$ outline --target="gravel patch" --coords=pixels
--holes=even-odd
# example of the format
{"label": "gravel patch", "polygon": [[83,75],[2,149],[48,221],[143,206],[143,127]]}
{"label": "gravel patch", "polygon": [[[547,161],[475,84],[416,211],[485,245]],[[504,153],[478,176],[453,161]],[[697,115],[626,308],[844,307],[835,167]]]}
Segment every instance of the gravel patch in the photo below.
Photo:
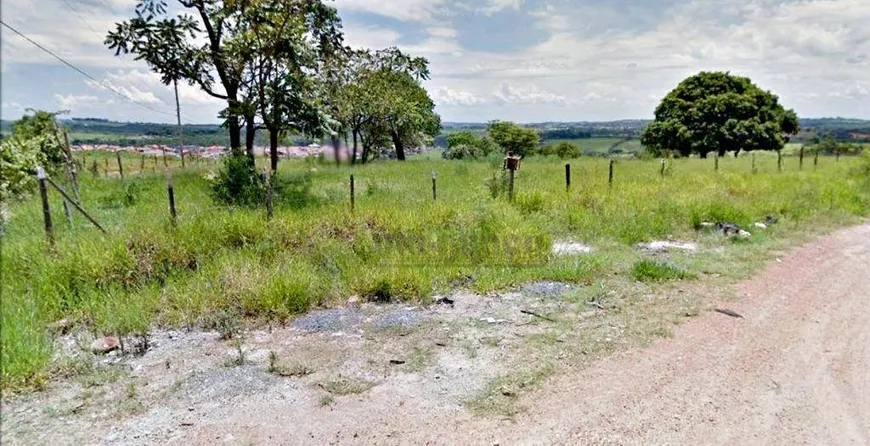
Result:
{"label": "gravel patch", "polygon": [[299,318],[292,323],[292,327],[299,330],[311,332],[329,333],[350,332],[359,330],[363,323],[363,317],[357,310],[350,308],[343,308],[341,309],[331,309],[315,311]]}
{"label": "gravel patch", "polygon": [[572,286],[566,283],[545,281],[546,282],[536,282],[525,285],[520,289],[523,294],[541,297],[556,297],[561,296],[571,291]]}
{"label": "gravel patch", "polygon": [[396,328],[409,328],[414,327],[422,323],[425,318],[422,313],[412,308],[402,308],[374,316],[371,322],[371,327],[375,330],[381,331]]}

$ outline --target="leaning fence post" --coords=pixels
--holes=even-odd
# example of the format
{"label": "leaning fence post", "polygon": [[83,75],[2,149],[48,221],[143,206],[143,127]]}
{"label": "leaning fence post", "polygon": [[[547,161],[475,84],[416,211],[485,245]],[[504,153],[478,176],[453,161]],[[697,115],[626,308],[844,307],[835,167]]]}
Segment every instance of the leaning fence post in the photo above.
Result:
{"label": "leaning fence post", "polygon": [[352,173],[350,176],[350,202],[351,211],[352,213],[355,209],[355,183],[354,176]]}
{"label": "leaning fence post", "polygon": [[48,198],[46,182],[46,173],[42,167],[37,167],[37,176],[42,206],[44,222],[44,227],[49,247],[53,249],[55,245],[55,242],[53,232],[53,227],[51,217],[50,206]]}
{"label": "leaning fence post", "polygon": [[167,187],[169,202],[171,222],[174,227],[177,223],[177,214],[175,204],[175,200],[173,179],[171,171],[167,171]]}
{"label": "leaning fence post", "polygon": [[778,160],[777,159],[778,167],[778,171],[781,172],[782,172],[783,163],[783,159],[781,150],[779,150],[778,152],[777,150]]}
{"label": "leaning fence post", "polygon": [[665,175],[666,164],[666,161],[663,157],[661,160],[661,164],[660,175],[663,179]]}
{"label": "leaning fence post", "polygon": [[609,163],[609,176],[608,183],[609,181],[609,186],[613,187],[614,177],[614,161],[612,158]]}
{"label": "leaning fence post", "polygon": [[714,171],[718,172],[719,168],[719,157],[718,153],[714,155]]}
{"label": "leaning fence post", "polygon": [[120,151],[116,151],[116,156],[121,180],[124,181],[125,177],[124,178],[124,173],[121,155]]}

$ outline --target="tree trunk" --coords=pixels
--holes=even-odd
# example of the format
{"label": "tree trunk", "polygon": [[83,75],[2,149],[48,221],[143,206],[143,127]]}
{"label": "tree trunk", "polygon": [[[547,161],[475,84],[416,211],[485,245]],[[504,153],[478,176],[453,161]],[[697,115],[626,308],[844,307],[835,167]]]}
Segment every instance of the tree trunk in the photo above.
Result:
{"label": "tree trunk", "polygon": [[270,128],[269,130],[270,146],[271,169],[273,173],[277,170],[279,162],[278,148],[279,138],[279,133],[278,129]]}
{"label": "tree trunk", "polygon": [[391,132],[392,137],[395,148],[397,155],[397,159],[400,161],[405,161],[406,159],[404,147],[403,142],[398,132],[393,131],[395,132]]}
{"label": "tree trunk", "polygon": [[246,136],[245,134],[246,143],[245,147],[249,157],[253,160],[255,156],[254,152],[255,128],[255,116],[249,116],[245,117],[246,129]]}
{"label": "tree trunk", "polygon": [[332,135],[331,140],[333,146],[336,165],[336,166],[340,166],[340,138],[339,138],[337,133],[334,135]]}
{"label": "tree trunk", "polygon": [[184,155],[183,138],[183,129],[181,120],[180,109],[180,104],[177,79],[173,81],[174,87],[176,105],[177,119],[177,123],[178,141],[180,154],[182,163],[183,168],[185,159]]}
{"label": "tree trunk", "polygon": [[241,126],[239,122],[237,117],[231,116],[228,120],[228,125],[230,137],[230,144],[231,150],[233,154],[241,154]]}
{"label": "tree trunk", "polygon": [[351,159],[351,164],[355,166],[358,152],[358,132],[355,128],[352,132],[353,136],[353,149]]}

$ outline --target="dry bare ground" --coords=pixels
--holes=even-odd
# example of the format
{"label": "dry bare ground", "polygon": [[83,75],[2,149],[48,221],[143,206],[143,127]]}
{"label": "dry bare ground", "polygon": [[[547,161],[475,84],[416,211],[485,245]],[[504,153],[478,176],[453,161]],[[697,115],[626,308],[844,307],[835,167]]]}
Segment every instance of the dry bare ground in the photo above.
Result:
{"label": "dry bare ground", "polygon": [[[493,296],[454,295],[455,304],[416,308],[398,306],[351,308],[306,316],[290,326],[249,332],[240,343],[217,341],[215,333],[163,332],[155,334],[156,345],[144,356],[99,369],[104,377],[119,373],[113,384],[97,385],[79,380],[61,383],[50,390],[8,401],[3,409],[3,444],[670,444],[870,444],[870,223],[823,237],[770,264],[761,274],[737,287],[737,299],[708,302],[691,295],[705,289],[684,289],[678,284],[651,298],[648,290],[601,290],[603,294],[555,298],[567,293],[553,283]],[[646,321],[663,319],[668,324],[698,314],[646,348],[624,348],[667,328]],[[725,307],[744,316],[738,318],[704,309]]]}

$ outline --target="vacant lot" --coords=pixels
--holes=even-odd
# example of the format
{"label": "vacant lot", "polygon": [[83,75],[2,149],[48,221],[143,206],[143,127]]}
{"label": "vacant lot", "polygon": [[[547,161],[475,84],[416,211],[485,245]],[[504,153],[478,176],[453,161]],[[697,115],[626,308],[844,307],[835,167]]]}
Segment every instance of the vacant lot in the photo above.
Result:
{"label": "vacant lot", "polygon": [[[777,172],[776,157],[760,157],[753,175],[750,159],[722,159],[717,173],[711,160],[676,160],[662,174],[659,162],[619,161],[614,166],[614,185],[608,186],[608,160],[588,159],[572,161],[573,187],[566,193],[562,162],[527,160],[517,176],[515,202],[509,202],[499,163],[424,161],[376,164],[354,168],[300,161],[282,163],[274,218],[267,222],[264,209],[230,209],[216,205],[209,196],[209,165],[199,165],[173,175],[179,215],[178,226],[170,225],[164,175],[157,173],[134,174],[135,162],[124,183],[113,175],[108,178],[83,175],[82,202],[110,232],[103,236],[78,215],[72,228],[65,222],[59,197],[51,196],[58,245],[52,254],[46,250],[38,199],[14,205],[3,237],[2,382],[4,389],[40,388],[55,378],[80,374],[83,366],[66,363],[55,341],[59,332],[87,331],[97,335],[117,334],[131,343],[156,327],[212,329],[228,339],[248,326],[262,327],[281,324],[314,307],[343,306],[350,295],[363,301],[429,303],[432,296],[460,288],[483,294],[538,281],[556,281],[583,289],[578,299],[594,299],[594,286],[613,280],[664,283],[675,280],[706,280],[717,277],[741,277],[764,260],[763,254],[809,233],[852,222],[868,213],[868,183],[857,159],[823,159],[818,168],[798,172],[796,159],[786,158],[784,172]],[[672,254],[651,265],[636,243],[670,238],[700,243],[696,254]],[[729,239],[695,229],[704,221],[728,221],[752,231],[750,239]],[[553,255],[554,242],[589,244],[594,252],[581,255]],[[780,222],[763,231],[751,226],[771,215]],[[350,211],[349,174],[355,174],[355,211]],[[437,200],[433,200],[431,173],[437,173]]]}

